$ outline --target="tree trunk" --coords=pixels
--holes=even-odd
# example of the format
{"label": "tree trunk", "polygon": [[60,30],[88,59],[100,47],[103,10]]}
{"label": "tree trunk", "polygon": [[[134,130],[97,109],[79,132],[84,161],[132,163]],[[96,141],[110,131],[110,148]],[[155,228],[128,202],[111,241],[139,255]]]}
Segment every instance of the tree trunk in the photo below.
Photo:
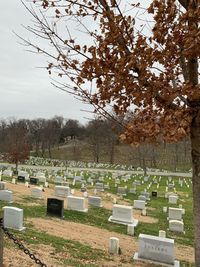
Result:
{"label": "tree trunk", "polygon": [[18,169],[18,159],[15,163],[16,167],[15,165],[16,171],[17,173]]}
{"label": "tree trunk", "polygon": [[199,110],[196,115],[193,119],[191,125],[191,149],[192,161],[193,173],[192,177],[193,187],[193,203],[194,223],[195,243],[195,265],[196,267],[200,267],[200,110]]}
{"label": "tree trunk", "polygon": [[110,145],[110,164],[113,164],[114,162],[114,152],[115,142],[112,137]]}

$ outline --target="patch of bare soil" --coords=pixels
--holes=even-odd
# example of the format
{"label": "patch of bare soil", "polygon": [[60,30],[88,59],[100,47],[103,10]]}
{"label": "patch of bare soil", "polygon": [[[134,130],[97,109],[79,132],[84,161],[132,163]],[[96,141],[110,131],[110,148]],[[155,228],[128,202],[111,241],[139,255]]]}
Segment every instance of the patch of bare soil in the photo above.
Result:
{"label": "patch of bare soil", "polygon": [[[29,258],[29,256],[25,255],[23,251],[18,249],[19,248],[5,248],[4,251],[4,267],[34,267],[38,266],[34,261]],[[31,253],[34,253],[37,258],[38,258],[49,267],[59,267],[63,266],[60,262],[51,256],[55,254],[55,249],[50,246],[40,244],[39,246],[28,246],[31,251]]]}

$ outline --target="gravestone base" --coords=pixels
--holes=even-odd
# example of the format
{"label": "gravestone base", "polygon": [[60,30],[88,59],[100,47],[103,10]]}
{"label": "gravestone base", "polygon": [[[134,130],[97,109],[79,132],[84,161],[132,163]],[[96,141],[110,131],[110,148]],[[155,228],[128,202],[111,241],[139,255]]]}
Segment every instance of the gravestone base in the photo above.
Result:
{"label": "gravestone base", "polygon": [[111,222],[124,225],[131,225],[135,227],[138,225],[138,220],[134,219],[133,220],[132,222],[127,221],[126,223],[126,221],[122,221],[114,219],[113,220],[113,216],[110,216],[108,220],[110,222]]}
{"label": "gravestone base", "polygon": [[88,212],[88,209],[79,209],[81,210],[77,209],[67,208],[67,210],[71,210],[81,212]]}
{"label": "gravestone base", "polygon": [[133,259],[137,261],[141,261],[146,262],[151,264],[162,265],[160,266],[175,267],[180,267],[180,262],[176,260],[175,259],[174,264],[170,264],[159,262],[146,259],[142,258],[140,258],[138,257],[138,253],[137,251],[134,255]]}

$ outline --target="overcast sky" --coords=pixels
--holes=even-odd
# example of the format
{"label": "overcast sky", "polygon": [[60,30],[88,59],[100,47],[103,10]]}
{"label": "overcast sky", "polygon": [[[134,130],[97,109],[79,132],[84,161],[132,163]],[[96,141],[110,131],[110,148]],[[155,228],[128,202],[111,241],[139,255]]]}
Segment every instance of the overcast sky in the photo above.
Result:
{"label": "overcast sky", "polygon": [[56,115],[62,116],[65,118],[77,119],[82,123],[89,121],[85,118],[90,118],[94,115],[80,110],[92,110],[89,106],[75,99],[70,95],[57,89],[51,85],[51,81],[46,70],[39,68],[45,66],[45,60],[41,56],[27,52],[24,47],[19,44],[19,41],[12,31],[14,31],[20,35],[26,37],[26,33],[21,25],[30,25],[30,16],[21,3],[20,0],[6,0],[1,2],[0,31],[0,56],[1,54],[0,67],[0,119],[4,119],[12,117],[17,118],[50,118]]}

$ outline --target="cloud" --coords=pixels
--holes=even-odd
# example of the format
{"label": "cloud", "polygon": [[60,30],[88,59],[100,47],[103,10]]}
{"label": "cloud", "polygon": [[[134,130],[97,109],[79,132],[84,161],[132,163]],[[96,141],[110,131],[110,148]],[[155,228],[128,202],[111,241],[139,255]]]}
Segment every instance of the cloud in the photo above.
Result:
{"label": "cloud", "polygon": [[3,118],[11,117],[20,118],[30,118],[30,119],[39,117],[46,118],[50,118],[55,115],[59,115],[68,118],[77,119],[83,123],[87,121],[84,117],[92,117],[92,115],[88,113],[84,113],[81,109],[86,109],[91,110],[90,106],[83,104],[72,96],[57,89],[51,85],[49,76],[46,70],[39,67],[43,67],[46,65],[45,58],[38,55],[27,52],[24,47],[19,44],[19,41],[13,32],[14,31],[20,35],[28,38],[28,33],[23,29],[22,25],[29,25],[31,18],[19,0],[7,0],[1,2],[1,10],[2,10],[0,18],[0,48],[1,52],[0,69],[0,94],[1,98],[0,109],[0,117]]}

